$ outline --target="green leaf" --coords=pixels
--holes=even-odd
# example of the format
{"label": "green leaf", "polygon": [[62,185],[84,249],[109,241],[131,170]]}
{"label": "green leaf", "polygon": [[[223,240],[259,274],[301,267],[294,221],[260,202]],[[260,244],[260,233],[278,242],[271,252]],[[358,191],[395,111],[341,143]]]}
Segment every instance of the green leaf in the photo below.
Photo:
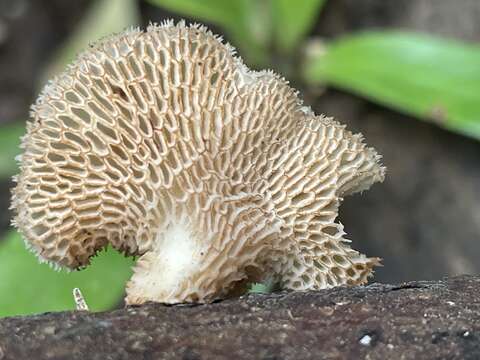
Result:
{"label": "green leaf", "polygon": [[25,131],[25,126],[22,122],[22,124],[13,124],[5,125],[0,127],[0,179],[4,179],[13,176],[17,171],[17,164],[15,158],[17,155],[21,153],[20,144],[20,137],[24,135]]}
{"label": "green leaf", "polygon": [[196,17],[211,22],[225,24],[238,22],[238,17],[243,16],[249,1],[239,0],[228,1],[220,0],[150,0],[150,2],[154,4],[182,14],[188,15],[192,17]]}
{"label": "green leaf", "polygon": [[248,290],[248,293],[264,293],[269,294],[267,293],[272,293],[277,290],[278,290],[278,284],[276,283],[272,280],[266,280],[265,282],[261,283],[254,283],[250,284],[250,286]]}
{"label": "green leaf", "polygon": [[151,3],[180,14],[203,21],[206,21],[223,27],[231,38],[234,46],[241,48],[245,57],[252,63],[258,65],[264,65],[267,60],[267,56],[266,49],[270,40],[270,14],[269,3],[263,0],[164,0],[150,0]]}
{"label": "green leaf", "polygon": [[46,264],[39,264],[37,258],[26,249],[23,241],[18,233],[11,231],[4,241],[0,242],[0,316],[10,316],[52,311],[71,310],[75,308],[72,291],[76,287],[80,288],[90,309],[96,311],[109,309],[119,303],[124,292],[125,283],[132,273],[131,268],[133,261],[125,258],[120,254],[111,249],[98,255],[87,269],[68,273],[64,271],[58,272],[52,269]]}
{"label": "green leaf", "polygon": [[272,12],[274,32],[274,39],[276,47],[282,52],[289,53],[302,45],[304,38],[309,32],[326,0],[299,0],[295,1],[289,0],[272,0]]}
{"label": "green leaf", "polygon": [[330,85],[345,89],[366,97],[374,101],[425,120],[429,120],[451,130],[480,139],[480,47],[418,34],[395,32],[373,32],[350,36],[337,40],[328,45],[325,51],[311,57],[307,62],[304,69],[304,77],[309,83]]}
{"label": "green leaf", "polygon": [[136,0],[96,0],[84,16],[81,22],[62,48],[54,55],[52,61],[47,67],[44,78],[45,80],[64,70],[65,66],[73,60],[77,54],[86,49],[89,44],[115,32],[120,32],[129,27],[138,26],[140,22],[140,18]]}

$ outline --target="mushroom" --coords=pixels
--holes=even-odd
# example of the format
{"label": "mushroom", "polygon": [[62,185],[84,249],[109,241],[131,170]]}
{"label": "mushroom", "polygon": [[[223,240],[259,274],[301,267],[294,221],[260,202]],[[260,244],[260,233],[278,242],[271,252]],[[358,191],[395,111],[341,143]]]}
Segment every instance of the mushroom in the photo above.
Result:
{"label": "mushroom", "polygon": [[364,144],[361,134],[354,135],[331,118],[315,115],[309,107],[303,106],[297,92],[282,78],[270,71],[250,71],[230,46],[202,26],[167,23],[148,26],[146,31],[134,29],[106,38],[95,44],[45,87],[31,111],[31,119],[22,142],[21,170],[13,196],[12,205],[16,212],[14,222],[23,236],[27,246],[40,260],[62,268],[75,269],[87,266],[91,257],[108,245],[128,255],[140,256],[126,289],[128,305],[152,301],[168,303],[189,302],[209,302],[242,291],[247,283],[271,280],[290,290],[321,289],[343,284],[364,284],[379,259],[369,258],[350,248],[341,224],[335,222],[342,197],[367,189],[375,182],[383,180],[385,169],[379,163],[380,155]]}

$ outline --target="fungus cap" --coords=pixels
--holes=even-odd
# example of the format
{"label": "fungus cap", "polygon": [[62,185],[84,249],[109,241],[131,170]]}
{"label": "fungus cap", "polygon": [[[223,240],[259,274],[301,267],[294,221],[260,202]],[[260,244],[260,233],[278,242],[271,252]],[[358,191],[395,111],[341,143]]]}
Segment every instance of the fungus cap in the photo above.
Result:
{"label": "fungus cap", "polygon": [[367,257],[350,248],[341,224],[335,222],[342,196],[367,189],[375,182],[383,180],[385,170],[379,163],[379,155],[363,143],[362,136],[350,133],[344,126],[305,107],[287,82],[270,71],[251,72],[236,55],[232,48],[201,26],[168,23],[149,26],[145,32],[135,29],[106,38],[93,46],[46,86],[32,110],[22,146],[21,168],[12,202],[16,215],[14,222],[24,237],[26,244],[41,260],[61,267],[73,269],[88,265],[90,257],[108,244],[127,254],[140,256],[127,287],[127,303],[211,301],[239,291],[247,282],[271,279],[290,289],[318,289],[344,284],[360,284],[366,281],[378,259]]}

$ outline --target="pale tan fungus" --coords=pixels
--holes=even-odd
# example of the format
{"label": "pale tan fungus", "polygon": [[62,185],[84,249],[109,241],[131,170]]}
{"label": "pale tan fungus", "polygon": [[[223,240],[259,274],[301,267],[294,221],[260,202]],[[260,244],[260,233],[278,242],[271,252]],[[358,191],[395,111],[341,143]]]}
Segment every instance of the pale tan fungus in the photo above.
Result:
{"label": "pale tan fungus", "polygon": [[27,133],[23,140],[21,170],[13,196],[13,206],[16,211],[15,223],[23,235],[27,245],[42,261],[72,269],[87,266],[90,257],[108,244],[127,254],[140,256],[126,290],[128,305],[150,301],[167,302],[207,302],[228,296],[250,281],[276,280],[285,288],[300,290],[325,288],[343,284],[360,284],[366,281],[378,259],[367,257],[350,248],[341,224],[335,222],[340,202],[345,195],[368,189],[375,182],[384,180],[384,169],[379,163],[379,155],[363,143],[361,135],[354,135],[330,118],[314,115],[282,78],[269,71],[252,72],[236,57],[232,48],[201,26],[168,23],[152,25],[145,32],[135,29],[102,40],[80,56],[65,72],[48,84],[33,107]]}

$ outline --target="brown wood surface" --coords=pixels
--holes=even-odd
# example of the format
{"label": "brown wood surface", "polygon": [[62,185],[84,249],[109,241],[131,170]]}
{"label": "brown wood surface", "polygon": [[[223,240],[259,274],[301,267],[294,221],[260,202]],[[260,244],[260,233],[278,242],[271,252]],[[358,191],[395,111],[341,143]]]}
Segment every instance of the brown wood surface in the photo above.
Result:
{"label": "brown wood surface", "polygon": [[480,359],[480,277],[464,276],[436,282],[412,282],[399,285],[374,284],[366,287],[340,288],[315,292],[283,292],[266,295],[255,294],[207,305],[173,306],[150,304],[103,313],[73,312],[50,313],[26,317],[0,318],[0,359],[97,359],[101,360],[112,359],[468,359]]}

